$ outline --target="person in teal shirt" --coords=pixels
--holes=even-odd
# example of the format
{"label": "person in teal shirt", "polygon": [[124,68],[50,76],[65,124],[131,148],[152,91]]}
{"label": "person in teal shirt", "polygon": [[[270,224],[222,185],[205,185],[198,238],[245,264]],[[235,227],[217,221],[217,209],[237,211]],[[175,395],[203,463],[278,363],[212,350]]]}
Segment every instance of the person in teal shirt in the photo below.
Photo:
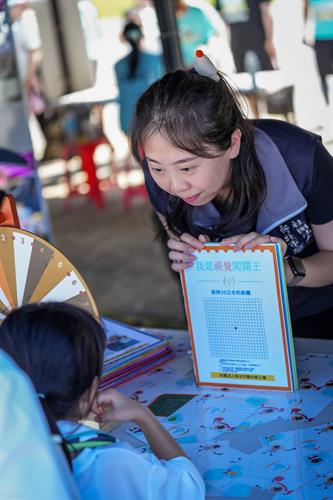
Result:
{"label": "person in teal shirt", "polygon": [[120,109],[120,125],[123,132],[127,135],[128,133],[131,120],[137,101],[140,96],[152,83],[163,75],[163,68],[162,59],[160,55],[149,53],[141,49],[141,43],[143,39],[143,34],[141,26],[133,22],[128,22],[124,28],[122,36],[130,45],[131,49],[130,53],[116,63],[115,70],[118,85]]}
{"label": "person in teal shirt", "polygon": [[318,68],[321,80],[323,92],[326,100],[328,103],[328,89],[326,80],[326,76],[333,73],[333,0],[305,0],[305,17],[310,16],[314,21],[315,25],[314,42],[314,46]]}
{"label": "person in teal shirt", "polygon": [[174,0],[180,44],[184,62],[185,68],[192,68],[195,57],[195,51],[199,46],[207,44],[211,36],[215,34],[215,29],[203,11],[199,8],[187,4],[182,0]]}

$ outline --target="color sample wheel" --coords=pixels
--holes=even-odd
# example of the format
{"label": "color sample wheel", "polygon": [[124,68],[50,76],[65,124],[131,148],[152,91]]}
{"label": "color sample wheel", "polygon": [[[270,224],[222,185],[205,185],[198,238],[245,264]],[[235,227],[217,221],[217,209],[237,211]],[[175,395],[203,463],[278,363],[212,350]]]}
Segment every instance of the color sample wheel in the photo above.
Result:
{"label": "color sample wheel", "polygon": [[98,312],[93,298],[86,284],[76,269],[62,253],[52,245],[36,235],[23,230],[11,227],[0,227],[0,323],[12,309],[28,303],[52,301],[69,303],[85,309],[97,317]]}

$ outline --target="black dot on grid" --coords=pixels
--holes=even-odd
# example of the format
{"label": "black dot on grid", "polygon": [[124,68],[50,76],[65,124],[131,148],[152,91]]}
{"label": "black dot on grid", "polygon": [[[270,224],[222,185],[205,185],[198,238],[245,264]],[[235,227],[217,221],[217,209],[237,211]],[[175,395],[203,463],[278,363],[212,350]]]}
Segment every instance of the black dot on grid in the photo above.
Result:
{"label": "black dot on grid", "polygon": [[[260,299],[245,298],[233,298],[212,297],[204,299],[204,308],[207,324],[210,351],[212,356],[227,356],[263,359],[267,359],[268,356],[262,309],[262,303]],[[235,330],[234,324],[238,324],[237,333]]]}

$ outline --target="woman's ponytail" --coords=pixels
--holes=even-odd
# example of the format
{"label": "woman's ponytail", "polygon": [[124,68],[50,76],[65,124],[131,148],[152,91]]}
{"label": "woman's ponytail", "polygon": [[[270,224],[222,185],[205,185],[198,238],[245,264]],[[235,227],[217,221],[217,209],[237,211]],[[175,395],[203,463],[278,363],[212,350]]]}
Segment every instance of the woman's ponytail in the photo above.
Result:
{"label": "woman's ponytail", "polygon": [[129,56],[129,69],[128,78],[133,80],[136,76],[137,70],[139,62],[139,48],[140,42],[143,36],[143,34],[140,26],[134,22],[130,22],[125,25],[123,32],[123,36],[126,41],[131,45],[132,50]]}

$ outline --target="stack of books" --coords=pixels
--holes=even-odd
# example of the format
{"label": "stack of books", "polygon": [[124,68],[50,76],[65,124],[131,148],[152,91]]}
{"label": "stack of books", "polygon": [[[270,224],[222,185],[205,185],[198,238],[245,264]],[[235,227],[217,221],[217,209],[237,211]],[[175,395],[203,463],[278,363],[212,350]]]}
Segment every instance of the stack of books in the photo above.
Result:
{"label": "stack of books", "polygon": [[175,355],[167,341],[156,336],[128,326],[122,323],[104,318],[103,325],[107,336],[103,367],[100,383],[100,390],[116,386],[137,376],[144,372],[165,362]]}

